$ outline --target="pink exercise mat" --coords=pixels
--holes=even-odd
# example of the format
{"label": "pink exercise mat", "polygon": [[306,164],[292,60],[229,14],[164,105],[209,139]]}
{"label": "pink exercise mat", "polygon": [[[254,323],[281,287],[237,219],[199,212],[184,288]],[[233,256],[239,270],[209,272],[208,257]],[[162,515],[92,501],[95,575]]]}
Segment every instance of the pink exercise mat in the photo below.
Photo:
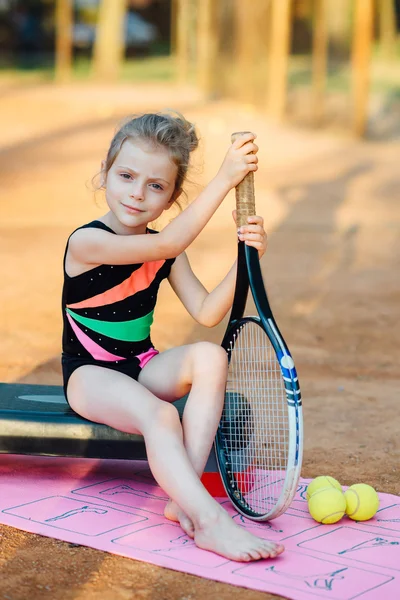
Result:
{"label": "pink exercise mat", "polygon": [[235,511],[226,497],[219,501],[240,525],[262,537],[283,542],[287,550],[279,558],[251,563],[238,563],[197,548],[192,540],[186,536],[179,526],[162,517],[167,496],[156,484],[144,462],[0,455],[0,522],[27,531],[82,545],[210,579],[248,588],[278,594],[294,600],[325,598],[336,600],[379,600],[398,600],[400,596],[400,497],[379,493],[381,505],[377,515],[368,522],[358,523],[345,517],[335,525],[319,525],[308,514],[305,493],[308,481],[302,479],[292,505],[284,515],[268,523],[256,523],[245,519]]}

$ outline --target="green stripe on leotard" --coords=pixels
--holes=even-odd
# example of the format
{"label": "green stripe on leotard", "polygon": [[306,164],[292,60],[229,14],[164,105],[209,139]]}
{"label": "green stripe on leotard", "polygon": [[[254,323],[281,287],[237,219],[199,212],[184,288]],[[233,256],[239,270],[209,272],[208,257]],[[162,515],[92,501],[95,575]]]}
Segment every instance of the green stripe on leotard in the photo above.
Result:
{"label": "green stripe on leotard", "polygon": [[75,312],[67,308],[67,313],[76,321],[95,332],[119,340],[129,342],[137,342],[146,339],[150,334],[150,328],[153,321],[153,316],[154,310],[142,317],[130,321],[114,322],[104,321],[83,317]]}

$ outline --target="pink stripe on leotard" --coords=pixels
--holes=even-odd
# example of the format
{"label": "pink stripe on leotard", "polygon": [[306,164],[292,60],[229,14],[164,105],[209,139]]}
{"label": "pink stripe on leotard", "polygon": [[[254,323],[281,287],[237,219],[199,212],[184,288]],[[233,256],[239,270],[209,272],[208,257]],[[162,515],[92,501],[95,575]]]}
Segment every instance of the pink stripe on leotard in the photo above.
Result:
{"label": "pink stripe on leotard", "polygon": [[155,355],[159,354],[159,350],[158,352],[155,348],[150,348],[149,350],[136,356],[136,358],[138,358],[140,362],[140,367],[143,368]]}
{"label": "pink stripe on leotard", "polygon": [[[94,359],[99,360],[113,362],[117,360],[126,360],[126,358],[112,354],[107,351],[88,337],[85,333],[80,330],[68,313],[67,312],[67,317],[74,332],[83,346],[91,355]],[[136,356],[139,360],[140,367],[142,368],[155,356],[160,352],[154,348],[150,348],[149,350]]]}
{"label": "pink stripe on leotard", "polygon": [[83,332],[79,328],[67,312],[67,317],[74,332],[82,345],[91,355],[91,356],[97,360],[107,361],[126,360],[124,357],[118,356],[108,352],[92,340]]}

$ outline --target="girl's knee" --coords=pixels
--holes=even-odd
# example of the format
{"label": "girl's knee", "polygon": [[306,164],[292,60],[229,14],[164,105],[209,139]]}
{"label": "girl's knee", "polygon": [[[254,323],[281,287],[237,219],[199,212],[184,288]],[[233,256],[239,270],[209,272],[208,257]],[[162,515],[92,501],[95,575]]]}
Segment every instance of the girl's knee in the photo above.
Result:
{"label": "girl's knee", "polygon": [[228,366],[228,359],[226,351],[219,345],[209,342],[199,342],[194,345],[194,364],[196,368],[203,372],[205,371],[209,372],[211,371],[219,373],[222,376],[226,374]]}
{"label": "girl's knee", "polygon": [[169,403],[164,401],[160,401],[155,407],[152,415],[151,424],[154,425],[164,427],[170,429],[181,428],[179,414],[175,406]]}

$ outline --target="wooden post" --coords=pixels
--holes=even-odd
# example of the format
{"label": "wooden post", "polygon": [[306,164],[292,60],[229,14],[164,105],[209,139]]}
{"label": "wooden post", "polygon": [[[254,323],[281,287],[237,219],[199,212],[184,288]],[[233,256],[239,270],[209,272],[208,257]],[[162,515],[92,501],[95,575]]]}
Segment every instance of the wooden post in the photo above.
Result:
{"label": "wooden post", "polygon": [[268,42],[268,24],[270,20],[270,0],[252,0],[246,3],[241,0],[236,0],[234,4],[235,14],[235,56],[234,60],[235,76],[235,95],[242,101],[257,105],[264,106],[265,100],[265,84],[267,72]]}
{"label": "wooden post", "polygon": [[361,136],[365,134],[367,120],[370,74],[370,62],[373,34],[373,24],[374,0],[355,0],[355,8],[353,37],[352,60],[352,86],[353,104],[352,127],[353,131],[356,135]]}
{"label": "wooden post", "polygon": [[216,21],[217,17],[215,7],[215,0],[199,0],[197,8],[197,43],[197,80],[199,86],[208,97],[213,91],[213,78],[216,71],[217,45],[217,25]]}
{"label": "wooden post", "polygon": [[121,64],[124,55],[125,45],[124,22],[126,11],[127,0],[101,0],[99,11],[93,57],[93,69],[95,77],[107,81],[113,81],[118,78]]}
{"label": "wooden post", "polygon": [[170,27],[170,55],[176,57],[177,41],[177,13],[178,11],[177,0],[171,0]]}
{"label": "wooden post", "polygon": [[255,0],[248,2],[243,2],[243,0],[235,0],[234,4],[235,14],[235,31],[236,29],[234,61],[235,77],[234,93],[238,100],[245,102],[253,102],[253,96],[254,56],[254,25],[253,20],[254,4]]}
{"label": "wooden post", "polygon": [[236,14],[236,4],[234,0],[214,0],[213,17],[215,20],[215,38],[216,42],[215,47],[215,57],[213,84],[213,89],[217,97],[233,97],[236,93],[237,78],[236,75],[237,71],[235,58],[236,44],[237,39],[235,22]]}
{"label": "wooden post", "polygon": [[268,89],[268,94],[267,103],[269,112],[276,118],[280,120],[284,115],[286,107],[288,60],[290,50],[291,32],[291,16],[292,0],[272,0],[271,31],[271,40],[269,62]]}
{"label": "wooden post", "polygon": [[313,38],[312,69],[312,120],[315,125],[319,125],[323,119],[324,107],[324,96],[326,84],[328,43],[327,28],[326,0],[314,0]]}
{"label": "wooden post", "polygon": [[393,59],[395,56],[395,46],[397,34],[396,19],[396,12],[394,0],[379,0],[378,4],[379,26],[379,35],[381,46],[383,56],[388,59]]}
{"label": "wooden post", "polygon": [[177,76],[178,83],[186,83],[189,75],[189,44],[190,22],[190,0],[175,0],[176,4],[176,8],[175,12],[176,16],[176,22],[175,26],[176,36],[176,54]]}
{"label": "wooden post", "polygon": [[72,46],[73,42],[72,38],[73,24],[73,0],[57,0],[56,5],[55,23],[56,27],[55,69],[55,78],[57,82],[64,82],[70,80],[72,71]]}
{"label": "wooden post", "polygon": [[356,0],[327,0],[326,12],[327,24],[327,28],[329,32],[329,40],[332,52],[334,58],[340,60],[347,60],[348,44],[349,37],[351,37],[351,15]]}

